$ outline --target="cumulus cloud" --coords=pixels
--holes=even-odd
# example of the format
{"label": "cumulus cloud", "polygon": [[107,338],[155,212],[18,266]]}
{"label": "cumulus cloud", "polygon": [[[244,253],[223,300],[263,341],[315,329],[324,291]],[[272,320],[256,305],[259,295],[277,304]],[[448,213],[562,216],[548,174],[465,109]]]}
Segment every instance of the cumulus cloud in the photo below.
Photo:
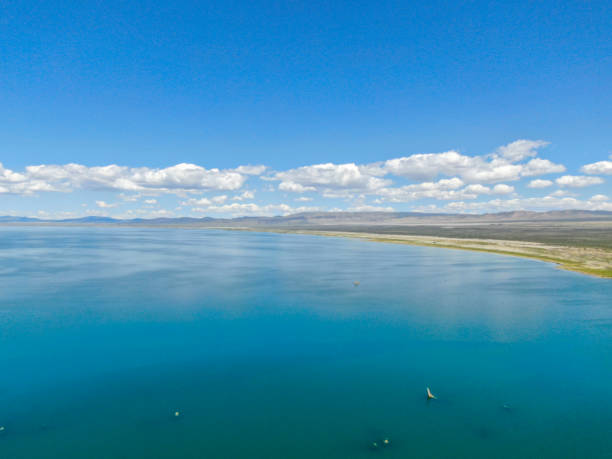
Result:
{"label": "cumulus cloud", "polygon": [[612,161],[601,161],[589,164],[582,166],[581,171],[587,174],[593,174],[612,175]]}
{"label": "cumulus cloud", "polygon": [[514,192],[514,187],[506,184],[498,184],[493,187],[493,192],[494,194],[505,195],[510,194]]}
{"label": "cumulus cloud", "polygon": [[538,140],[527,140],[523,139],[512,142],[509,144],[498,148],[496,152],[501,156],[512,162],[517,162],[529,157],[537,156],[537,149],[548,145],[549,142]]}
{"label": "cumulus cloud", "polygon": [[298,183],[293,182],[289,181],[283,181],[278,186],[279,190],[292,192],[299,193],[303,193],[309,191],[316,191],[316,188],[312,186],[305,186]]}
{"label": "cumulus cloud", "polygon": [[585,176],[580,176],[566,175],[556,179],[556,183],[561,186],[566,187],[580,188],[583,187],[601,184],[605,182],[601,177]]}
{"label": "cumulus cloud", "polygon": [[438,153],[416,154],[406,157],[402,157],[388,160],[384,162],[384,170],[388,173],[413,180],[430,180],[435,178],[440,175],[452,176],[461,174],[476,166],[474,158],[462,155],[455,151],[448,151],[443,153]]}
{"label": "cumulus cloud", "polygon": [[91,167],[72,163],[64,165],[46,165],[26,166],[24,173],[17,173],[9,170],[0,165],[0,185],[4,192],[19,194],[30,194],[41,191],[61,191],[68,192],[77,189],[97,190],[142,191],[166,192],[175,193],[205,190],[225,190],[232,191],[241,188],[246,180],[246,176],[238,172],[230,170],[209,169],[193,164],[182,163],[167,168],[157,169],[144,167],[136,168],[114,165]]}
{"label": "cumulus cloud", "polygon": [[113,208],[118,206],[118,203],[108,203],[104,201],[98,200],[96,203],[97,207],[105,209],[108,208]]}
{"label": "cumulus cloud", "polygon": [[426,182],[398,187],[388,188],[384,188],[377,190],[376,195],[380,196],[379,202],[387,201],[390,202],[408,202],[423,199],[450,200],[467,199],[476,199],[479,195],[498,194],[509,194],[514,192],[514,187],[504,184],[497,184],[493,188],[479,184],[471,184],[464,187],[465,183],[460,179],[456,177],[451,179],[443,179],[436,182]]}
{"label": "cumulus cloud", "polygon": [[514,181],[519,179],[523,169],[523,166],[514,164],[509,164],[497,159],[495,159],[489,163],[484,163],[481,167],[466,171],[462,176],[465,180],[470,182],[493,183],[504,181]]}
{"label": "cumulus cloud", "polygon": [[405,185],[401,187],[385,188],[376,191],[376,195],[380,196],[381,201],[384,200],[390,202],[408,202],[423,199],[452,200],[457,199],[473,199],[477,198],[479,194],[491,192],[490,188],[479,185],[474,185],[459,189],[465,184],[462,180],[456,177],[451,179],[443,179],[436,182],[425,182],[418,184]]}
{"label": "cumulus cloud", "polygon": [[534,158],[522,166],[521,175],[526,177],[550,174],[558,173],[562,173],[566,170],[565,166],[560,164],[556,164],[548,160],[539,158]]}
{"label": "cumulus cloud", "polygon": [[236,201],[240,201],[251,200],[255,198],[255,193],[252,191],[247,190],[238,195],[233,197],[232,200]]}
{"label": "cumulus cloud", "polygon": [[490,194],[491,192],[491,188],[480,184],[473,184],[468,186],[464,189],[468,192],[473,193],[478,195],[483,194]]}
{"label": "cumulus cloud", "polygon": [[528,187],[531,188],[543,188],[548,187],[553,185],[553,183],[551,180],[537,179],[529,182]]}
{"label": "cumulus cloud", "polygon": [[235,203],[218,206],[212,205],[201,207],[193,207],[191,212],[203,214],[228,214],[228,216],[251,215],[263,216],[286,215],[296,213],[321,210],[317,207],[293,207],[286,204],[276,204],[260,205],[253,203]]}
{"label": "cumulus cloud", "polygon": [[248,175],[260,175],[264,173],[267,168],[266,166],[262,165],[244,165],[236,168],[235,171],[241,174]]}
{"label": "cumulus cloud", "polygon": [[469,183],[493,183],[503,181],[519,180],[523,166],[511,163],[507,160],[496,156],[490,158],[463,155],[455,151],[448,151],[443,153],[418,154],[389,160],[384,163],[384,168],[388,173],[413,180],[430,180],[440,175],[457,176]]}
{"label": "cumulus cloud", "polygon": [[[190,208],[195,214],[252,215],[280,215],[307,210],[318,210],[318,207],[292,207],[287,204],[272,204],[255,202],[255,188],[265,196],[279,191],[294,194],[294,203],[310,202],[316,192],[318,198],[343,200],[351,210],[394,210],[388,204],[413,202],[416,208],[425,210],[438,209],[435,204],[415,201],[424,200],[448,201],[443,211],[458,210],[470,212],[486,209],[510,209],[514,206],[560,208],[569,208],[574,205],[592,209],[602,209],[612,204],[604,194],[597,194],[588,199],[579,197],[580,188],[604,183],[604,179],[596,175],[612,174],[612,159],[585,165],[580,170],[586,175],[564,175],[555,179],[537,178],[544,175],[565,173],[566,166],[538,157],[538,151],[547,145],[546,141],[521,139],[500,147],[488,154],[472,156],[453,150],[436,153],[420,153],[366,164],[350,163],[337,164],[331,162],[278,171],[270,170],[262,165],[247,165],[225,170],[184,163],[164,168],[130,167],[111,165],[92,167],[77,164],[28,166],[17,172],[0,165],[0,193],[30,195],[43,192],[102,191],[118,191],[117,199],[125,211],[120,215],[141,215],[137,212],[162,211],[155,198],[163,194],[176,194],[182,201],[176,211],[186,212]],[[530,189],[548,188],[556,183],[562,188],[543,198],[525,198],[518,195],[512,183],[523,179]],[[105,213],[120,204],[97,200],[96,211]],[[133,209],[137,202],[143,202],[142,210]],[[490,199],[497,196],[506,198]]]}
{"label": "cumulus cloud", "polygon": [[566,189],[559,189],[555,191],[551,193],[550,192],[550,196],[557,197],[571,196],[575,198],[576,194]]}
{"label": "cumulus cloud", "polygon": [[7,169],[0,162],[0,193],[4,193],[30,195],[39,192],[63,191],[60,187],[51,184],[44,180],[29,177],[27,173],[18,173],[11,170]]}
{"label": "cumulus cloud", "polygon": [[181,206],[208,206],[212,205],[212,201],[207,198],[203,197],[198,199],[194,198],[191,198],[187,200],[180,203]]}
{"label": "cumulus cloud", "polygon": [[390,174],[414,180],[430,180],[440,175],[457,176],[469,183],[493,183],[518,180],[522,176],[532,176],[563,172],[565,167],[545,159],[535,158],[524,164],[516,164],[517,162],[537,154],[537,149],[549,143],[543,141],[519,140],[498,148],[494,154],[486,156],[469,156],[461,154],[456,151],[449,151],[442,153],[417,154],[405,157],[388,160],[383,164],[383,169]]}
{"label": "cumulus cloud", "polygon": [[363,204],[365,205],[360,205],[348,208],[347,210],[353,212],[393,212],[395,211],[393,207],[388,206],[386,207],[370,205],[367,205]]}
{"label": "cumulus cloud", "polygon": [[327,163],[301,167],[282,172],[278,172],[271,178],[280,181],[279,190],[300,193],[308,191],[324,190],[363,191],[373,191],[391,183],[390,181],[379,178],[372,175],[372,168],[365,167],[361,167],[353,163],[341,164]]}
{"label": "cumulus cloud", "polygon": [[225,202],[228,198],[228,196],[226,195],[220,195],[211,198],[211,201],[216,204],[221,204]]}
{"label": "cumulus cloud", "polygon": [[612,211],[612,203],[606,200],[598,199],[580,200],[573,197],[565,197],[548,196],[544,197],[521,198],[509,199],[497,199],[481,202],[467,202],[462,201],[452,202],[446,205],[442,210],[449,212],[495,212],[521,210],[542,211],[554,209],[561,210],[577,209],[582,210],[597,210]]}
{"label": "cumulus cloud", "polygon": [[[318,192],[327,197],[350,197],[354,194],[365,193],[374,194],[380,189],[390,187],[393,183],[391,178],[395,177],[418,181],[432,182],[441,176],[456,178],[468,184],[484,185],[517,180],[523,177],[565,171],[564,167],[544,159],[534,158],[538,149],[546,145],[545,141],[521,139],[499,148],[492,154],[484,156],[468,156],[453,150],[441,153],[417,154],[369,164],[339,164],[329,163],[310,165],[273,173],[261,179],[279,181],[278,190],[295,193]],[[29,166],[22,172],[15,172],[5,168],[0,164],[0,193],[31,194],[44,191],[62,191],[67,192],[79,189],[96,190],[114,190],[144,195],[167,193],[183,194],[204,191],[238,191],[250,175],[262,175],[267,170],[265,165],[246,165],[227,170],[207,169],[199,165],[183,163],[165,168],[129,167],[114,165],[90,167],[72,163],[63,165],[39,165]],[[531,158],[526,164],[516,163],[527,158]]]}

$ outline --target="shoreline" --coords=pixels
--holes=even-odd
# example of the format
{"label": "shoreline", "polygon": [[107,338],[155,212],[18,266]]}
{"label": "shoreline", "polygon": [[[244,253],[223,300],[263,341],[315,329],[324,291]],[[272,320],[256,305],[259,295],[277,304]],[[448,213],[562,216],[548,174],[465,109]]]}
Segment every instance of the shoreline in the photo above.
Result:
{"label": "shoreline", "polygon": [[363,233],[339,231],[311,230],[240,227],[210,227],[207,229],[215,229],[274,233],[285,234],[298,234],[357,239],[370,242],[378,242],[400,244],[416,246],[472,251],[532,259],[554,264],[560,269],[605,279],[612,279],[612,251],[600,248],[555,245],[523,241],[488,239],[452,238],[433,236],[399,235],[372,233]]}
{"label": "shoreline", "polygon": [[370,242],[379,242],[448,249],[472,251],[531,259],[555,264],[559,269],[605,279],[612,279],[612,249],[607,246],[583,246],[576,244],[563,244],[517,240],[486,238],[469,238],[426,235],[397,234],[335,230],[327,229],[307,229],[280,227],[227,226],[179,224],[149,224],[145,222],[127,225],[114,223],[36,222],[16,222],[14,223],[0,223],[0,227],[84,227],[137,228],[172,228],[177,229],[243,231],[285,234],[298,234],[357,239]]}

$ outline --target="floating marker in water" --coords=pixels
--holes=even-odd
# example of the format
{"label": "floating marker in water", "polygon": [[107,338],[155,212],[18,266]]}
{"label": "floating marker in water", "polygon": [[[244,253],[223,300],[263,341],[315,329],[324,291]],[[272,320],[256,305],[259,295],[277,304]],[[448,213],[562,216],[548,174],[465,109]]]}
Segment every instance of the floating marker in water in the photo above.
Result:
{"label": "floating marker in water", "polygon": [[174,414],[175,417],[179,417],[180,416],[180,412],[179,411],[175,411]]}
{"label": "floating marker in water", "polygon": [[435,400],[438,398],[432,394],[429,387],[427,387],[427,400]]}
{"label": "floating marker in water", "polygon": [[388,437],[384,437],[376,439],[369,444],[369,448],[372,450],[380,450],[382,449],[390,446],[390,441]]}

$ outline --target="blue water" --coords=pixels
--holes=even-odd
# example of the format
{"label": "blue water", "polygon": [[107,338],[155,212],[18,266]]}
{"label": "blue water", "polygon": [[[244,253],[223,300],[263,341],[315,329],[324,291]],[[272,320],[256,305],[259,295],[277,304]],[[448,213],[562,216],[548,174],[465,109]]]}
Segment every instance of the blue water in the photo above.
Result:
{"label": "blue water", "polygon": [[[281,458],[454,457],[477,458],[534,457],[612,457],[612,281],[562,271],[542,262],[486,254],[311,236],[179,229],[62,228],[0,227],[0,427],[0,458]],[[425,401],[428,385],[439,400]]]}

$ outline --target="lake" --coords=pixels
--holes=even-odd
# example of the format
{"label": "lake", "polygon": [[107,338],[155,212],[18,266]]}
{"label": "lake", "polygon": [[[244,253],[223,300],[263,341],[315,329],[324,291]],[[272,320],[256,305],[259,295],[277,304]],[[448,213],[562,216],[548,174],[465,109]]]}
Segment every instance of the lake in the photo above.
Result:
{"label": "lake", "polygon": [[[483,458],[612,457],[612,281],[559,270],[549,263],[497,255],[302,235],[187,229],[12,226],[0,228],[0,427],[0,458],[293,458],[446,457]],[[427,386],[438,398],[426,401]]]}

